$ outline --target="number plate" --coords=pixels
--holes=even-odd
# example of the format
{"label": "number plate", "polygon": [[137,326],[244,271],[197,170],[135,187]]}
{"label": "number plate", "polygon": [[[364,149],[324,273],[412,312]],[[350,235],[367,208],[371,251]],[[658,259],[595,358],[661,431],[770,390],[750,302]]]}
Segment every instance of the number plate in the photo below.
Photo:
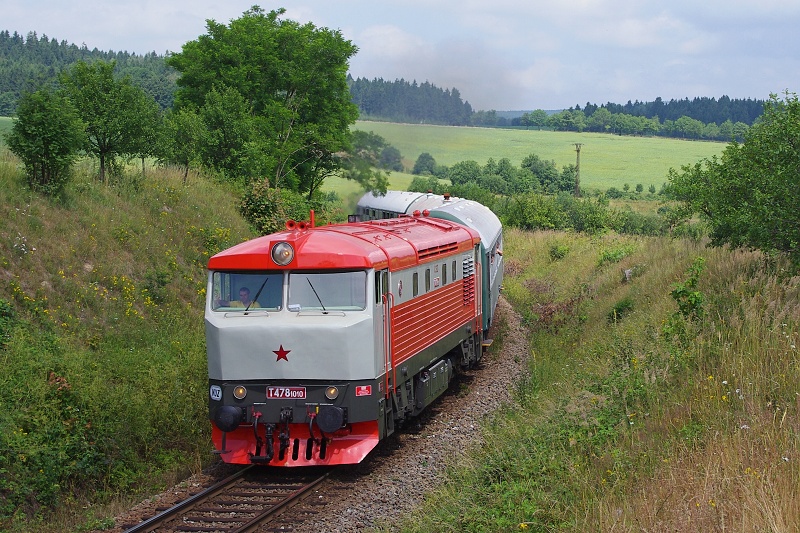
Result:
{"label": "number plate", "polygon": [[267,388],[267,399],[306,399],[306,387],[285,387],[271,386]]}

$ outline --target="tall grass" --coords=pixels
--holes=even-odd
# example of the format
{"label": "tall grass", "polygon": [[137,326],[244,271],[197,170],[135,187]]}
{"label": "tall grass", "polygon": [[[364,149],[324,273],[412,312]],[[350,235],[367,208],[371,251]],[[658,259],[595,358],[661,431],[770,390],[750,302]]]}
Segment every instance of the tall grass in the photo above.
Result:
{"label": "tall grass", "polygon": [[[505,249],[508,268],[505,294],[529,328],[531,347],[530,372],[519,386],[518,404],[497,415],[484,427],[485,441],[448,475],[448,480],[401,528],[405,531],[503,531],[525,529],[533,531],[797,531],[800,526],[800,415],[798,352],[800,313],[800,279],[757,253],[709,249],[701,243],[660,238],[634,239],[608,235],[594,238],[556,232],[528,234],[508,230]],[[706,259],[697,286],[696,313],[679,311],[673,289],[690,280],[697,256]],[[631,270],[632,278],[624,282],[623,270]]]}
{"label": "tall grass", "polygon": [[79,169],[61,201],[51,201],[31,192],[21,183],[15,159],[4,151],[0,166],[0,355],[0,529],[55,531],[74,528],[47,522],[52,506],[71,508],[81,516],[85,502],[98,504],[140,491],[147,492],[210,460],[206,402],[207,379],[202,318],[206,277],[205,267],[208,256],[253,235],[236,211],[235,197],[209,180],[195,177],[184,186],[182,172],[150,168],[145,177],[134,167],[108,187],[91,178],[96,173],[89,163]]}

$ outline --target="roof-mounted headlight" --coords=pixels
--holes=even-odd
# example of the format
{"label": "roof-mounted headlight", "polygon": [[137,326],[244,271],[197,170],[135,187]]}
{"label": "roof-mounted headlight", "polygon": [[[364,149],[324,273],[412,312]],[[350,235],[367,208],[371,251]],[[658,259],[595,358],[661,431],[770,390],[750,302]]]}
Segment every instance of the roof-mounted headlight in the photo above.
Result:
{"label": "roof-mounted headlight", "polygon": [[289,243],[283,242],[279,242],[274,245],[271,252],[271,257],[276,264],[280,266],[286,266],[291,262],[294,256],[294,249]]}

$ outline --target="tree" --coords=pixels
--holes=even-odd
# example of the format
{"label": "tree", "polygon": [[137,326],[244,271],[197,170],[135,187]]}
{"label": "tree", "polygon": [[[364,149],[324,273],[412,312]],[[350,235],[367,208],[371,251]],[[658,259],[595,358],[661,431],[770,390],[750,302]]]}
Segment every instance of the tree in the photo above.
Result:
{"label": "tree", "polygon": [[521,167],[531,172],[541,186],[547,191],[552,193],[559,190],[559,174],[554,161],[548,161],[541,159],[537,154],[530,154],[522,160]]}
{"label": "tree", "polygon": [[681,136],[697,139],[701,137],[705,125],[701,122],[684,115],[675,121],[675,127],[677,132],[681,134]]}
{"label": "tree", "polygon": [[380,168],[395,171],[402,172],[404,169],[402,162],[402,153],[395,147],[390,145],[385,147],[384,147],[381,153],[379,164]]}
{"label": "tree", "polygon": [[800,212],[796,204],[800,194],[800,103],[796,94],[787,92],[783,101],[773,94],[765,104],[763,117],[746,132],[744,143],[731,142],[720,156],[683,167],[681,172],[670,169],[670,194],[692,212],[698,212],[710,223],[712,244],[761,249],[766,253],[784,253],[796,264],[800,264]]}
{"label": "tree", "polygon": [[[248,123],[249,133],[240,135],[247,157],[246,161],[234,161],[236,153],[227,153],[228,163],[222,166],[229,179],[241,178],[247,181],[267,178],[272,187],[286,186],[311,196],[324,178],[337,170],[340,162],[334,155],[349,146],[349,127],[357,118],[358,110],[351,100],[346,77],[349,59],[358,50],[350,41],[343,39],[340,32],[278,18],[286,12],[283,8],[266,13],[255,5],[227,26],[211,20],[207,22],[207,34],[185,44],[180,52],[167,58],[167,63],[180,72],[176,102],[178,107],[189,106],[201,108],[212,91],[238,93],[254,120]],[[219,122],[210,130],[211,138],[225,139],[226,132],[215,133],[215,128],[239,127],[230,123]]]}
{"label": "tree", "polygon": [[148,100],[141,89],[132,85],[129,78],[114,79],[115,62],[106,62],[98,61],[91,64],[80,61],[70,70],[61,74],[60,80],[64,93],[70,100],[86,125],[88,140],[87,151],[99,159],[101,181],[107,182],[106,171],[108,166],[114,164],[116,158],[123,155],[137,155],[144,153],[141,147],[136,145],[142,133],[142,114],[145,110]]}
{"label": "tree", "polygon": [[[378,194],[382,194],[386,192],[388,185],[388,177],[389,173],[383,165],[386,149],[390,147],[387,141],[381,136],[372,132],[367,132],[360,130],[354,130],[351,136],[352,140],[350,149],[346,152],[338,155],[343,172],[342,176],[360,183],[363,189]],[[397,159],[401,158],[397,150]]]}
{"label": "tree", "polygon": [[49,88],[44,88],[35,92],[24,94],[18,102],[17,115],[11,130],[5,137],[10,150],[22,160],[28,183],[31,188],[52,195],[60,193],[70,176],[71,168],[86,140],[83,123],[69,101]]}
{"label": "tree", "polygon": [[133,90],[131,94],[131,98],[128,102],[129,109],[139,118],[132,123],[129,133],[127,152],[129,156],[138,156],[141,161],[143,177],[145,173],[145,158],[150,157],[157,157],[159,152],[159,145],[162,138],[164,123],[160,108],[157,102],[142,90],[138,91]]}
{"label": "tree", "polygon": [[548,116],[547,112],[541,109],[536,109],[530,113],[529,120],[530,125],[534,126],[540,129],[547,125]]}
{"label": "tree", "polygon": [[558,181],[550,189],[554,188],[559,192],[571,192],[575,193],[575,196],[580,196],[580,186],[577,180],[578,169],[576,165],[568,164],[563,166]]}
{"label": "tree", "polygon": [[475,161],[469,160],[456,163],[449,168],[448,173],[448,177],[453,185],[457,185],[471,183],[477,183],[481,173],[480,165]]}
{"label": "tree", "polygon": [[426,152],[422,152],[418,157],[411,173],[417,175],[426,173],[431,175],[435,174],[436,168],[436,164],[435,160],[431,154]]}
{"label": "tree", "polygon": [[589,117],[588,124],[588,129],[591,131],[602,132],[604,133],[611,129],[612,119],[612,113],[606,108],[600,107]]}
{"label": "tree", "polygon": [[164,134],[160,146],[159,156],[163,162],[179,165],[184,169],[183,182],[186,183],[190,166],[201,162],[200,148],[204,145],[205,128],[201,118],[198,114],[188,109],[168,112],[164,120]]}
{"label": "tree", "polygon": [[[236,89],[224,86],[214,87],[205,95],[203,104],[198,111],[206,131],[204,138],[205,142],[200,151],[204,165],[219,172],[230,180],[247,182],[246,175],[259,176],[268,176],[274,161],[267,159],[271,156],[276,158],[277,154],[270,153],[268,145],[263,147],[265,153],[260,158],[258,149],[247,150],[251,142],[258,144],[260,138],[256,134],[258,122],[245,98]],[[247,161],[247,154],[253,152],[254,161]],[[182,106],[178,110],[189,109],[193,106]],[[263,128],[266,136],[268,128],[265,124]],[[269,137],[261,137],[266,144]]]}
{"label": "tree", "polygon": [[351,153],[365,160],[371,165],[376,167],[380,167],[380,160],[383,149],[388,146],[387,141],[381,136],[371,131],[367,132],[360,130],[354,130],[351,135],[351,139],[352,146]]}

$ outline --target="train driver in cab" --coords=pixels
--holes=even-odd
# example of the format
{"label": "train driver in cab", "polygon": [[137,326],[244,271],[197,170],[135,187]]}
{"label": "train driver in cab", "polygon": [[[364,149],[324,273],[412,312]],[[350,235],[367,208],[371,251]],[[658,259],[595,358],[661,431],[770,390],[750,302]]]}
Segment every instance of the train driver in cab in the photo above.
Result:
{"label": "train driver in cab", "polygon": [[217,306],[226,307],[252,309],[262,307],[257,301],[252,301],[250,297],[250,291],[248,287],[242,287],[239,291],[239,300],[233,300],[229,301],[218,299],[217,302]]}

